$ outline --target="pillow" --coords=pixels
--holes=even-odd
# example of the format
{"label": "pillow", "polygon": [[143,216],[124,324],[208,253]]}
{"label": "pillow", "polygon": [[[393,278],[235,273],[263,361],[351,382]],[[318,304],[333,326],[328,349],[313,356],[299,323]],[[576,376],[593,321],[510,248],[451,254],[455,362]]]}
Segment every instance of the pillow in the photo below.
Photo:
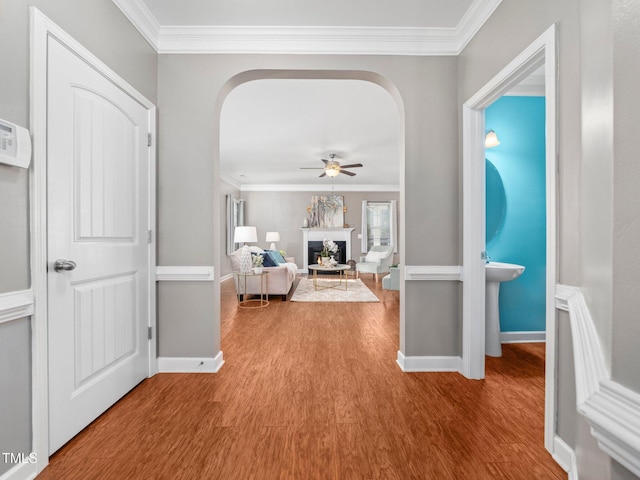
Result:
{"label": "pillow", "polygon": [[275,262],[279,264],[283,264],[287,263],[286,261],[279,251],[275,250],[265,250],[265,254],[266,253],[271,256],[274,262]]}
{"label": "pillow", "polygon": [[379,261],[387,256],[387,252],[369,251],[366,256],[365,261],[365,262],[378,263]]}
{"label": "pillow", "polygon": [[274,261],[271,257],[268,252],[264,252],[260,253],[252,253],[252,262],[254,256],[259,254],[262,255],[263,259],[263,267],[274,267],[278,266],[278,263]]}

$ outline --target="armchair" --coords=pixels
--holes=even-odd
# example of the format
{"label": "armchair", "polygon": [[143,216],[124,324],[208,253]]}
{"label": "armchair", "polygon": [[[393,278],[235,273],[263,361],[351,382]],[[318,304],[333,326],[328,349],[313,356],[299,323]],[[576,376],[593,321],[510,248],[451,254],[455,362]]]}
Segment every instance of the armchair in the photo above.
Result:
{"label": "armchair", "polygon": [[360,262],[356,263],[356,275],[358,278],[360,273],[372,273],[374,276],[377,284],[379,274],[389,272],[389,268],[393,261],[393,246],[372,246],[366,256],[360,258]]}
{"label": "armchair", "polygon": [[382,288],[388,290],[399,290],[399,280],[400,282],[399,267],[397,266],[391,266],[390,269],[390,274],[382,278]]}

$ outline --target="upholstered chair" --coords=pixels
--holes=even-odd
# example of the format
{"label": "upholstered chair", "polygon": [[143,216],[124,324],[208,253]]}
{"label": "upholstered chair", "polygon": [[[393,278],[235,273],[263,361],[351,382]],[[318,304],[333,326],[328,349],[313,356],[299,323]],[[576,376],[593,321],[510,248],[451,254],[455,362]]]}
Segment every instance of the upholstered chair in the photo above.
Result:
{"label": "upholstered chair", "polygon": [[390,274],[382,278],[382,288],[386,290],[399,290],[399,279],[400,281],[399,266],[393,266],[389,268]]}
{"label": "upholstered chair", "polygon": [[358,278],[361,273],[370,273],[374,275],[376,283],[378,280],[379,274],[389,272],[389,269],[393,261],[393,246],[372,246],[366,256],[360,258],[360,262],[356,263],[356,274]]}

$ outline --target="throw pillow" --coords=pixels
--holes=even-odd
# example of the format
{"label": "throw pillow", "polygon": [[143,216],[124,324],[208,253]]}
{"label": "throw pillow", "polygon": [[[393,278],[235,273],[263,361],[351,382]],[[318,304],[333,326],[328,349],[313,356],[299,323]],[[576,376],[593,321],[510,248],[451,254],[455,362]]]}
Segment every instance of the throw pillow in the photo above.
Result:
{"label": "throw pillow", "polygon": [[383,252],[371,251],[367,253],[365,260],[365,262],[378,263],[379,260],[387,256],[386,252]]}
{"label": "throw pillow", "polygon": [[278,266],[278,264],[272,260],[270,256],[269,256],[266,251],[261,253],[252,253],[252,260],[255,255],[262,255],[263,259],[263,267],[271,267]]}
{"label": "throw pillow", "polygon": [[275,262],[279,264],[283,264],[287,263],[286,261],[279,251],[275,250],[265,250],[265,253],[268,253],[274,261]]}

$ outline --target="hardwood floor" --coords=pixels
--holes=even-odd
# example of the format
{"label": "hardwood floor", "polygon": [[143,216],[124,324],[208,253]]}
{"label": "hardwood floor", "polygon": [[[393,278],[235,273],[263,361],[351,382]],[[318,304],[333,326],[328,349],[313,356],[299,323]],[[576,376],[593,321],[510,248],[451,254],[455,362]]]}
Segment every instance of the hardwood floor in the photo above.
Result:
{"label": "hardwood floor", "polygon": [[364,280],[380,299],[381,303],[309,304],[273,300],[267,308],[256,310],[237,309],[233,281],[222,284],[222,347],[226,363],[218,374],[160,374],[146,380],[54,455],[39,479],[217,479],[221,480],[402,479],[567,479],[567,475],[543,448],[544,384],[544,344],[505,345],[503,358],[487,358],[487,378],[483,381],[468,380],[456,373],[403,373],[395,363],[398,346],[398,292],[384,291],[365,276]]}

